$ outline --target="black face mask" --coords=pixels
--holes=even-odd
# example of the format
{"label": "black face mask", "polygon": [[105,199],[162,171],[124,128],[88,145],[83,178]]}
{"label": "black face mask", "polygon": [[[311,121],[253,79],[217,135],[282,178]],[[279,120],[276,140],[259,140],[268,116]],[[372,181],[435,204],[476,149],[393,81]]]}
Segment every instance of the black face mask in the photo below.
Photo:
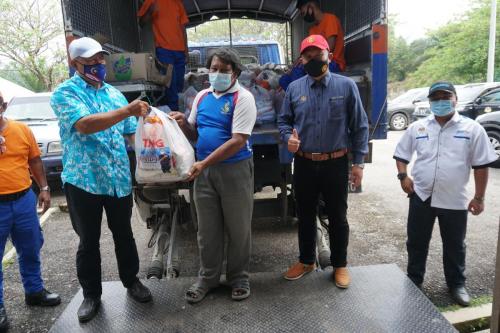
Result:
{"label": "black face mask", "polygon": [[318,77],[322,75],[327,71],[328,71],[328,61],[325,61],[316,59],[312,59],[304,65],[304,69],[306,73],[313,77]]}
{"label": "black face mask", "polygon": [[316,19],[315,18],[314,13],[308,13],[306,14],[305,14],[303,18],[305,19],[303,20],[309,23],[315,22]]}

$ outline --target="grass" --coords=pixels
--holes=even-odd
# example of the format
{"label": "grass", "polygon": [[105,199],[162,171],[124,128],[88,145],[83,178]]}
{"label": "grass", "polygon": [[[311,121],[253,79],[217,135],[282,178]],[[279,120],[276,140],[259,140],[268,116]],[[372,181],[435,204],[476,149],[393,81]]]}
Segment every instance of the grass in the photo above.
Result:
{"label": "grass", "polygon": [[[470,307],[475,307],[494,302],[493,301],[493,296],[491,295],[484,295],[486,296],[481,296],[473,299],[471,300]],[[463,307],[459,305],[449,305],[451,306],[447,306],[437,307],[440,312],[456,311],[462,309]]]}

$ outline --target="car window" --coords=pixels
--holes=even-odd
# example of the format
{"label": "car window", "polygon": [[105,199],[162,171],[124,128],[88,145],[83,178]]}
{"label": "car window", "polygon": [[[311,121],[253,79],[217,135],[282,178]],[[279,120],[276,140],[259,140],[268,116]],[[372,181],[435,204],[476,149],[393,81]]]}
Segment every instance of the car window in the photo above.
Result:
{"label": "car window", "polygon": [[484,89],[486,87],[482,84],[477,85],[465,86],[460,87],[456,87],[458,101],[461,102],[470,102],[475,100]]}
{"label": "car window", "polygon": [[50,105],[50,97],[43,98],[39,97],[35,97],[31,98],[25,97],[27,98],[22,98],[14,99],[8,106],[5,114],[7,118],[14,120],[26,121],[33,120],[55,120],[56,116],[53,110]]}
{"label": "car window", "polygon": [[481,97],[482,102],[485,103],[491,103],[500,102],[500,91],[495,91],[497,92],[490,93],[486,95]]}
{"label": "car window", "polygon": [[396,104],[409,103],[411,104],[418,96],[422,95],[422,90],[420,89],[412,89],[408,91],[392,100],[391,103]]}

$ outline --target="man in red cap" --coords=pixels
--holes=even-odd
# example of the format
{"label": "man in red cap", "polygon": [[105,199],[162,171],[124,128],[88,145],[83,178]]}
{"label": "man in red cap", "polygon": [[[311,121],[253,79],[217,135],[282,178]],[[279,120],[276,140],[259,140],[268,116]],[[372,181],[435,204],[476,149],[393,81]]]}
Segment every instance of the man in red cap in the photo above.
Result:
{"label": "man in red cap", "polygon": [[351,79],[332,73],[328,70],[329,61],[329,49],[327,41],[320,35],[310,35],[301,44],[301,58],[307,75],[291,83],[287,90],[278,119],[278,124],[282,140],[288,143],[288,150],[295,154],[294,163],[294,186],[299,218],[299,260],[285,274],[286,279],[295,280],[314,270],[316,257],[316,220],[318,201],[320,193],[325,202],[329,223],[329,235],[331,251],[331,261],[334,268],[333,278],[338,288],[347,288],[351,282],[347,267],[347,250],[349,235],[349,226],[346,217],[349,173],[348,148],[353,157],[352,176],[351,180],[355,186],[360,186],[363,174],[363,160],[368,151],[368,122],[356,84]]}

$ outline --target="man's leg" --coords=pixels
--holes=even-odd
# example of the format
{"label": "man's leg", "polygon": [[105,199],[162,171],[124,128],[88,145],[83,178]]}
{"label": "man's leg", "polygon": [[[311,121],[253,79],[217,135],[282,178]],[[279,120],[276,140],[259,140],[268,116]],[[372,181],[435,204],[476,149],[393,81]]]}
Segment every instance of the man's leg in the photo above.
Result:
{"label": "man's leg", "polygon": [[[11,202],[0,202],[0,254],[1,258],[3,258],[5,247],[6,242],[11,230],[14,220],[14,216]],[[0,264],[0,308],[4,307],[3,298],[3,270]]]}
{"label": "man's leg", "polygon": [[465,240],[467,224],[467,210],[458,210],[438,209],[438,217],[441,236],[443,244],[443,259],[444,271],[447,284],[450,289],[465,286],[465,269],[466,247]]}
{"label": "man's leg", "polygon": [[329,221],[329,236],[331,252],[331,263],[334,268],[347,266],[347,250],[349,238],[349,226],[347,218],[348,179],[348,160],[346,156],[341,158],[323,162],[321,166],[321,192],[325,202],[325,206]]}
{"label": "man's leg", "polygon": [[224,233],[222,209],[219,195],[214,186],[212,176],[212,166],[203,171],[195,180],[194,185],[194,200],[196,208],[198,223],[198,231],[197,235],[200,260],[200,267],[198,284],[206,290],[218,286],[222,269],[224,248]]}
{"label": "man's leg", "polygon": [[99,299],[102,293],[101,278],[101,261],[99,243],[101,229],[102,213],[104,202],[103,196],[94,195],[76,187],[66,182],[64,186],[72,226],[79,237],[79,245],[76,256],[77,274],[85,298]]}
{"label": "man's leg", "polygon": [[41,292],[44,288],[43,281],[41,277],[41,272],[40,251],[44,241],[36,209],[37,200],[35,195],[31,190],[21,198],[12,203],[14,214],[14,221],[11,233],[12,241],[17,251],[20,271],[24,288],[26,294],[33,294]]}
{"label": "man's leg", "polygon": [[131,225],[132,207],[133,203],[132,198],[132,193],[127,196],[120,198],[117,197],[105,196],[104,203],[104,208],[106,213],[108,226],[112,233],[115,246],[115,252],[117,260],[120,279],[125,288],[129,288],[138,280],[137,275],[139,271],[139,259],[135,239],[134,239]]}
{"label": "man's leg", "polygon": [[407,229],[407,242],[408,260],[407,273],[409,278],[419,287],[423,282],[426,266],[426,262],[430,240],[431,240],[433,227],[436,216],[434,210],[430,205],[431,198],[428,198],[424,203],[415,192],[410,196],[409,207],[409,211]]}
{"label": "man's leg", "polygon": [[294,163],[294,184],[295,198],[297,205],[297,210],[299,221],[298,233],[300,257],[299,258],[300,262],[307,265],[314,264],[316,257],[316,218],[319,193],[318,181],[317,163],[301,157],[296,156]]}
{"label": "man's leg", "polygon": [[221,198],[224,226],[226,229],[228,237],[227,256],[227,280],[232,286],[236,285],[240,282],[246,283],[249,278],[249,266],[251,250],[251,225],[253,209],[254,178],[253,169],[253,159],[249,159],[240,162],[228,164],[221,164],[216,166],[216,178],[215,185]]}

